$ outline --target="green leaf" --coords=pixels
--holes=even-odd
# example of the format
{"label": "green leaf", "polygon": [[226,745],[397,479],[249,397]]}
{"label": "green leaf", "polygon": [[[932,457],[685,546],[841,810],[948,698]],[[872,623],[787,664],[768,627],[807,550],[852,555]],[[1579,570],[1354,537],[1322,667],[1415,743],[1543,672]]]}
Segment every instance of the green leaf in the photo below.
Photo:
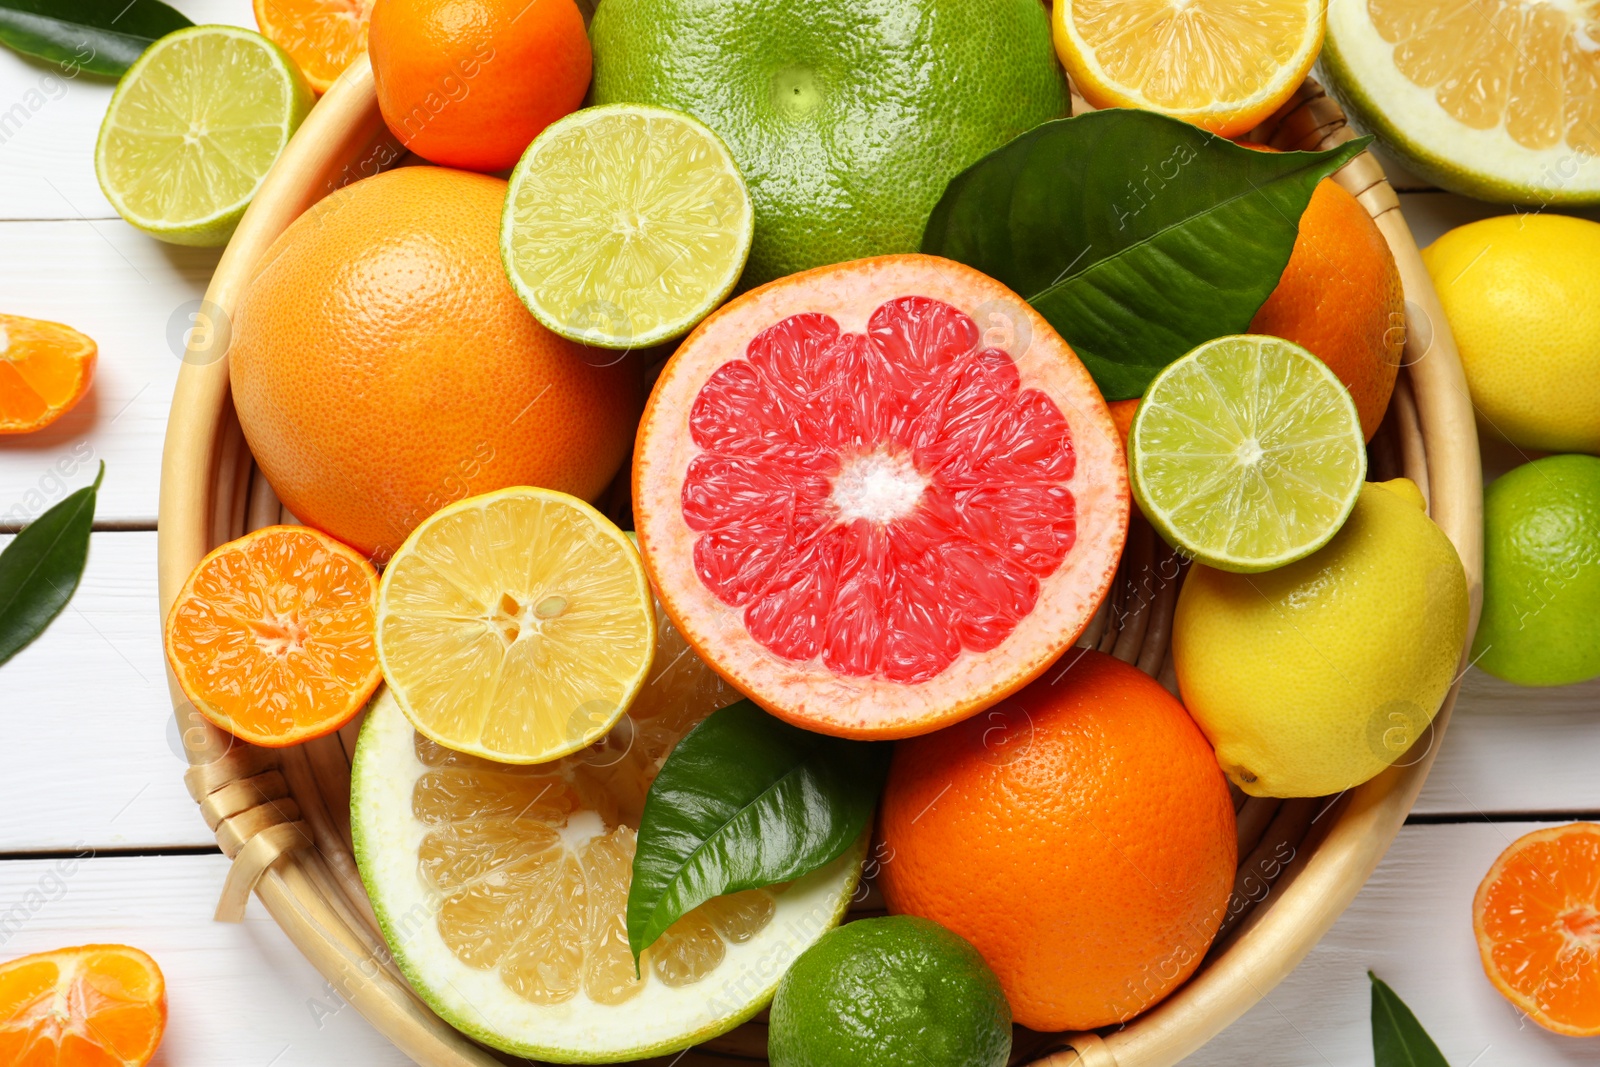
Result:
{"label": "green leaf", "polygon": [[1389,986],[1369,971],[1371,983],[1371,1021],[1375,1067],[1449,1067],[1448,1063],[1414,1015]]}
{"label": "green leaf", "polygon": [[94,485],[72,493],[18,533],[0,554],[0,666],[42,633],[71,598],[78,585],[86,563],[98,489],[103,479],[105,467],[102,461]]}
{"label": "green leaf", "polygon": [[694,728],[672,751],[647,795],[638,837],[627,910],[627,932],[635,959],[678,918],[715,896],[791,880],[825,865],[844,853],[867,829],[887,768],[888,744],[857,742],[811,733],[783,723],[746,699],[717,711]]}
{"label": "green leaf", "polygon": [[154,40],[193,24],[185,16],[159,0],[0,0],[0,41],[20,52],[57,63],[69,77],[81,71],[115,77],[121,76]]}
{"label": "green leaf", "polygon": [[1317,183],[1358,154],[1371,139],[1361,138],[1326,152],[1267,153],[1246,149],[1186,123],[1142,110],[1110,109],[1043,124],[985,157],[952,180],[926,227],[921,250],[970,264],[1015,289],[1071,344],[1110,401],[1138,397],[1161,368],[1206,340],[1247,331],[1251,319],[1277,284],[1292,252],[1301,216]]}

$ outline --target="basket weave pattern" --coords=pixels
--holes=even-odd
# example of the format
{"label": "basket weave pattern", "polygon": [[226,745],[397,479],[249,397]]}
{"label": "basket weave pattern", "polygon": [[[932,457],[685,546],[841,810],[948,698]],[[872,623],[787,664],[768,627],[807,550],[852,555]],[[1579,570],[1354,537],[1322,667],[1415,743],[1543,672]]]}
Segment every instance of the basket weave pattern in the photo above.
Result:
{"label": "basket weave pattern", "polygon": [[[358,724],[296,748],[269,752],[234,740],[201,718],[168,677],[190,767],[185,782],[233,866],[216,917],[237,921],[252,891],[338,992],[409,1056],[426,1067],[484,1067],[510,1061],[465,1039],[428,1010],[399,975],[380,936],[352,856],[349,817],[349,769]],[[1304,800],[1238,799],[1239,865],[1233,900],[1216,942],[1196,975],[1162,1004],[1113,1034],[1045,1035],[1019,1029],[1013,1063],[1043,1067],[1169,1067],[1194,1051],[1254,1004],[1300,961],[1353,898],[1384,853],[1420,789],[1455,701],[1453,688],[1430,731],[1398,766],[1340,797]],[[1387,418],[1371,446],[1371,478],[1409,477],[1421,487],[1433,517],[1454,542],[1469,575],[1475,627],[1481,584],[1481,480],[1471,408],[1454,343],[1395,196],[1376,160],[1365,152],[1334,176],[1368,209],[1394,251],[1407,294],[1405,362]],[[191,350],[178,380],[165,447],[159,529],[160,586],[163,617],[193,566],[214,546],[285,517],[246,446],[229,398],[226,359]],[[224,317],[232,312],[257,261],[283,228],[333,190],[385,167],[401,156],[378,114],[370,67],[357,62],[321,101],[279,161],[216,269],[207,298]],[[1168,647],[1173,614],[1184,566],[1136,515],[1117,583],[1082,641],[1135,665],[1176,690]],[[1309,81],[1254,137],[1282,149],[1329,148],[1352,137],[1340,108]],[[755,1021],[672,1063],[765,1063],[766,1027]]]}

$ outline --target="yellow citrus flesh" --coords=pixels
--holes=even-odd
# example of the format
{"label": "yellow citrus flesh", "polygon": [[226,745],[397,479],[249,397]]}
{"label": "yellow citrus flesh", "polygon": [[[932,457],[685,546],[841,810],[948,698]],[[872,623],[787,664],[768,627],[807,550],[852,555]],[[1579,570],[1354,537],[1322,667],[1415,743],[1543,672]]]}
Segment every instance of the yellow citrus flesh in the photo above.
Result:
{"label": "yellow citrus flesh", "polygon": [[656,617],[641,564],[631,540],[590,506],[563,493],[526,487],[498,491],[451,505],[422,523],[400,548],[386,569],[380,595],[378,648],[384,676],[404,713],[421,733],[450,749],[508,763],[540,763],[574,752],[608,732],[641,688],[652,661]]}
{"label": "yellow citrus flesh", "polygon": [[1080,93],[1095,107],[1131,106],[1170,114],[1225,136],[1234,136],[1253,127],[1279,106],[1303,80],[1320,47],[1325,19],[1324,0],[1073,0],[1057,0],[1052,18],[1057,51]]}

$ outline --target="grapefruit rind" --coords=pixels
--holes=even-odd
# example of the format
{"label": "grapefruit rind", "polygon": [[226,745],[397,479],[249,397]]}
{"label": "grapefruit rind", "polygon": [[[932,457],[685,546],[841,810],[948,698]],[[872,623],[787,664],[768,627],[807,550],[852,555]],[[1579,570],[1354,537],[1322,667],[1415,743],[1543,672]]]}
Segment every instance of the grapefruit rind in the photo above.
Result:
{"label": "grapefruit rind", "polygon": [[678,987],[651,980],[637,996],[614,1008],[595,1004],[583,994],[561,1004],[538,1006],[508,991],[493,971],[470,968],[453,954],[438,933],[430,891],[418,873],[417,855],[427,828],[412,815],[412,787],[426,768],[416,755],[413,730],[388,689],[381,689],[369,706],[352,765],[351,822],[355,858],[381,930],[398,967],[412,987],[437,1014],[472,1039],[517,1056],[563,1063],[609,1063],[671,1053],[730,1031],[766,1007],[790,963],[844,918],[856,889],[867,846],[867,834],[838,859],[790,884],[776,899],[776,914],[760,933],[744,944],[729,944],[718,970],[699,983]]}
{"label": "grapefruit rind", "polygon": [[[755,289],[713,313],[680,346],[658,380],[639,426],[633,475],[635,514],[644,564],[672,622],[706,662],[772,714],[803,728],[837,736],[888,739],[925,733],[966,717],[1019,689],[1046,669],[1085,629],[1112,584],[1126,537],[1130,500],[1121,438],[1092,378],[1052,327],[1008,287],[968,267],[930,255],[896,255],[818,268]],[[1007,329],[985,333],[984,342],[1011,355],[1024,388],[1040,389],[1055,403],[1068,423],[1077,464],[1066,485],[1076,498],[1077,539],[1065,561],[1040,583],[1036,605],[1001,644],[985,652],[964,651],[945,671],[926,681],[910,685],[838,674],[815,662],[795,663],[767,651],[747,633],[739,611],[723,603],[701,581],[690,558],[697,534],[684,519],[680,494],[690,463],[700,451],[686,425],[698,391],[721,364],[742,356],[755,334],[796,314],[815,313],[832,316],[842,332],[862,333],[878,307],[908,294],[945,302],[979,320],[980,330],[1001,317]]]}

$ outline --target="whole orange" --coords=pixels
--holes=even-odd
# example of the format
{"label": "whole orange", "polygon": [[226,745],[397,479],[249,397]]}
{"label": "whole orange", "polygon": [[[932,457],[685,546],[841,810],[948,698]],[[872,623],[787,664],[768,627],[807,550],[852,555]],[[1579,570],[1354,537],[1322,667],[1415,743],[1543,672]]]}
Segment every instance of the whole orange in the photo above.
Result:
{"label": "whole orange", "polygon": [[297,518],[379,559],[386,559],[417,523],[451,501],[511,485],[538,485],[593,499],[608,485],[627,455],[642,398],[636,369],[616,353],[586,349],[544,330],[522,305],[505,276],[497,244],[506,183],[492,177],[432,167],[408,167],[359,181],[327,197],[293,223],[268,250],[236,312],[229,355],[234,403],[251,450],[282,502]]}
{"label": "whole orange", "polygon": [[488,172],[510,169],[546,125],[580,107],[591,78],[592,55],[583,17],[574,0],[377,0],[372,10],[368,45],[381,111],[389,127],[410,150],[438,164]]}
{"label": "whole orange", "polygon": [[1126,1021],[1157,1003],[1196,969],[1226,913],[1237,860],[1234,809],[1222,774],[1206,740],[1176,699],[1139,670],[1098,652],[1073,649],[1039,680],[989,710],[948,729],[897,744],[880,812],[879,883],[891,911],[933,919],[969,940],[997,973],[1018,1023],[1040,1031],[1085,1030]]}
{"label": "whole orange", "polygon": [[1250,332],[1282,337],[1305,347],[1329,366],[1352,393],[1367,440],[1373,437],[1386,411],[1401,360],[1405,334],[1404,296],[1397,266],[1383,235],[1357,199],[1337,183],[1327,178],[1318,184],[1300,221],[1299,233],[1289,262],[1277,286],[1251,322]]}

